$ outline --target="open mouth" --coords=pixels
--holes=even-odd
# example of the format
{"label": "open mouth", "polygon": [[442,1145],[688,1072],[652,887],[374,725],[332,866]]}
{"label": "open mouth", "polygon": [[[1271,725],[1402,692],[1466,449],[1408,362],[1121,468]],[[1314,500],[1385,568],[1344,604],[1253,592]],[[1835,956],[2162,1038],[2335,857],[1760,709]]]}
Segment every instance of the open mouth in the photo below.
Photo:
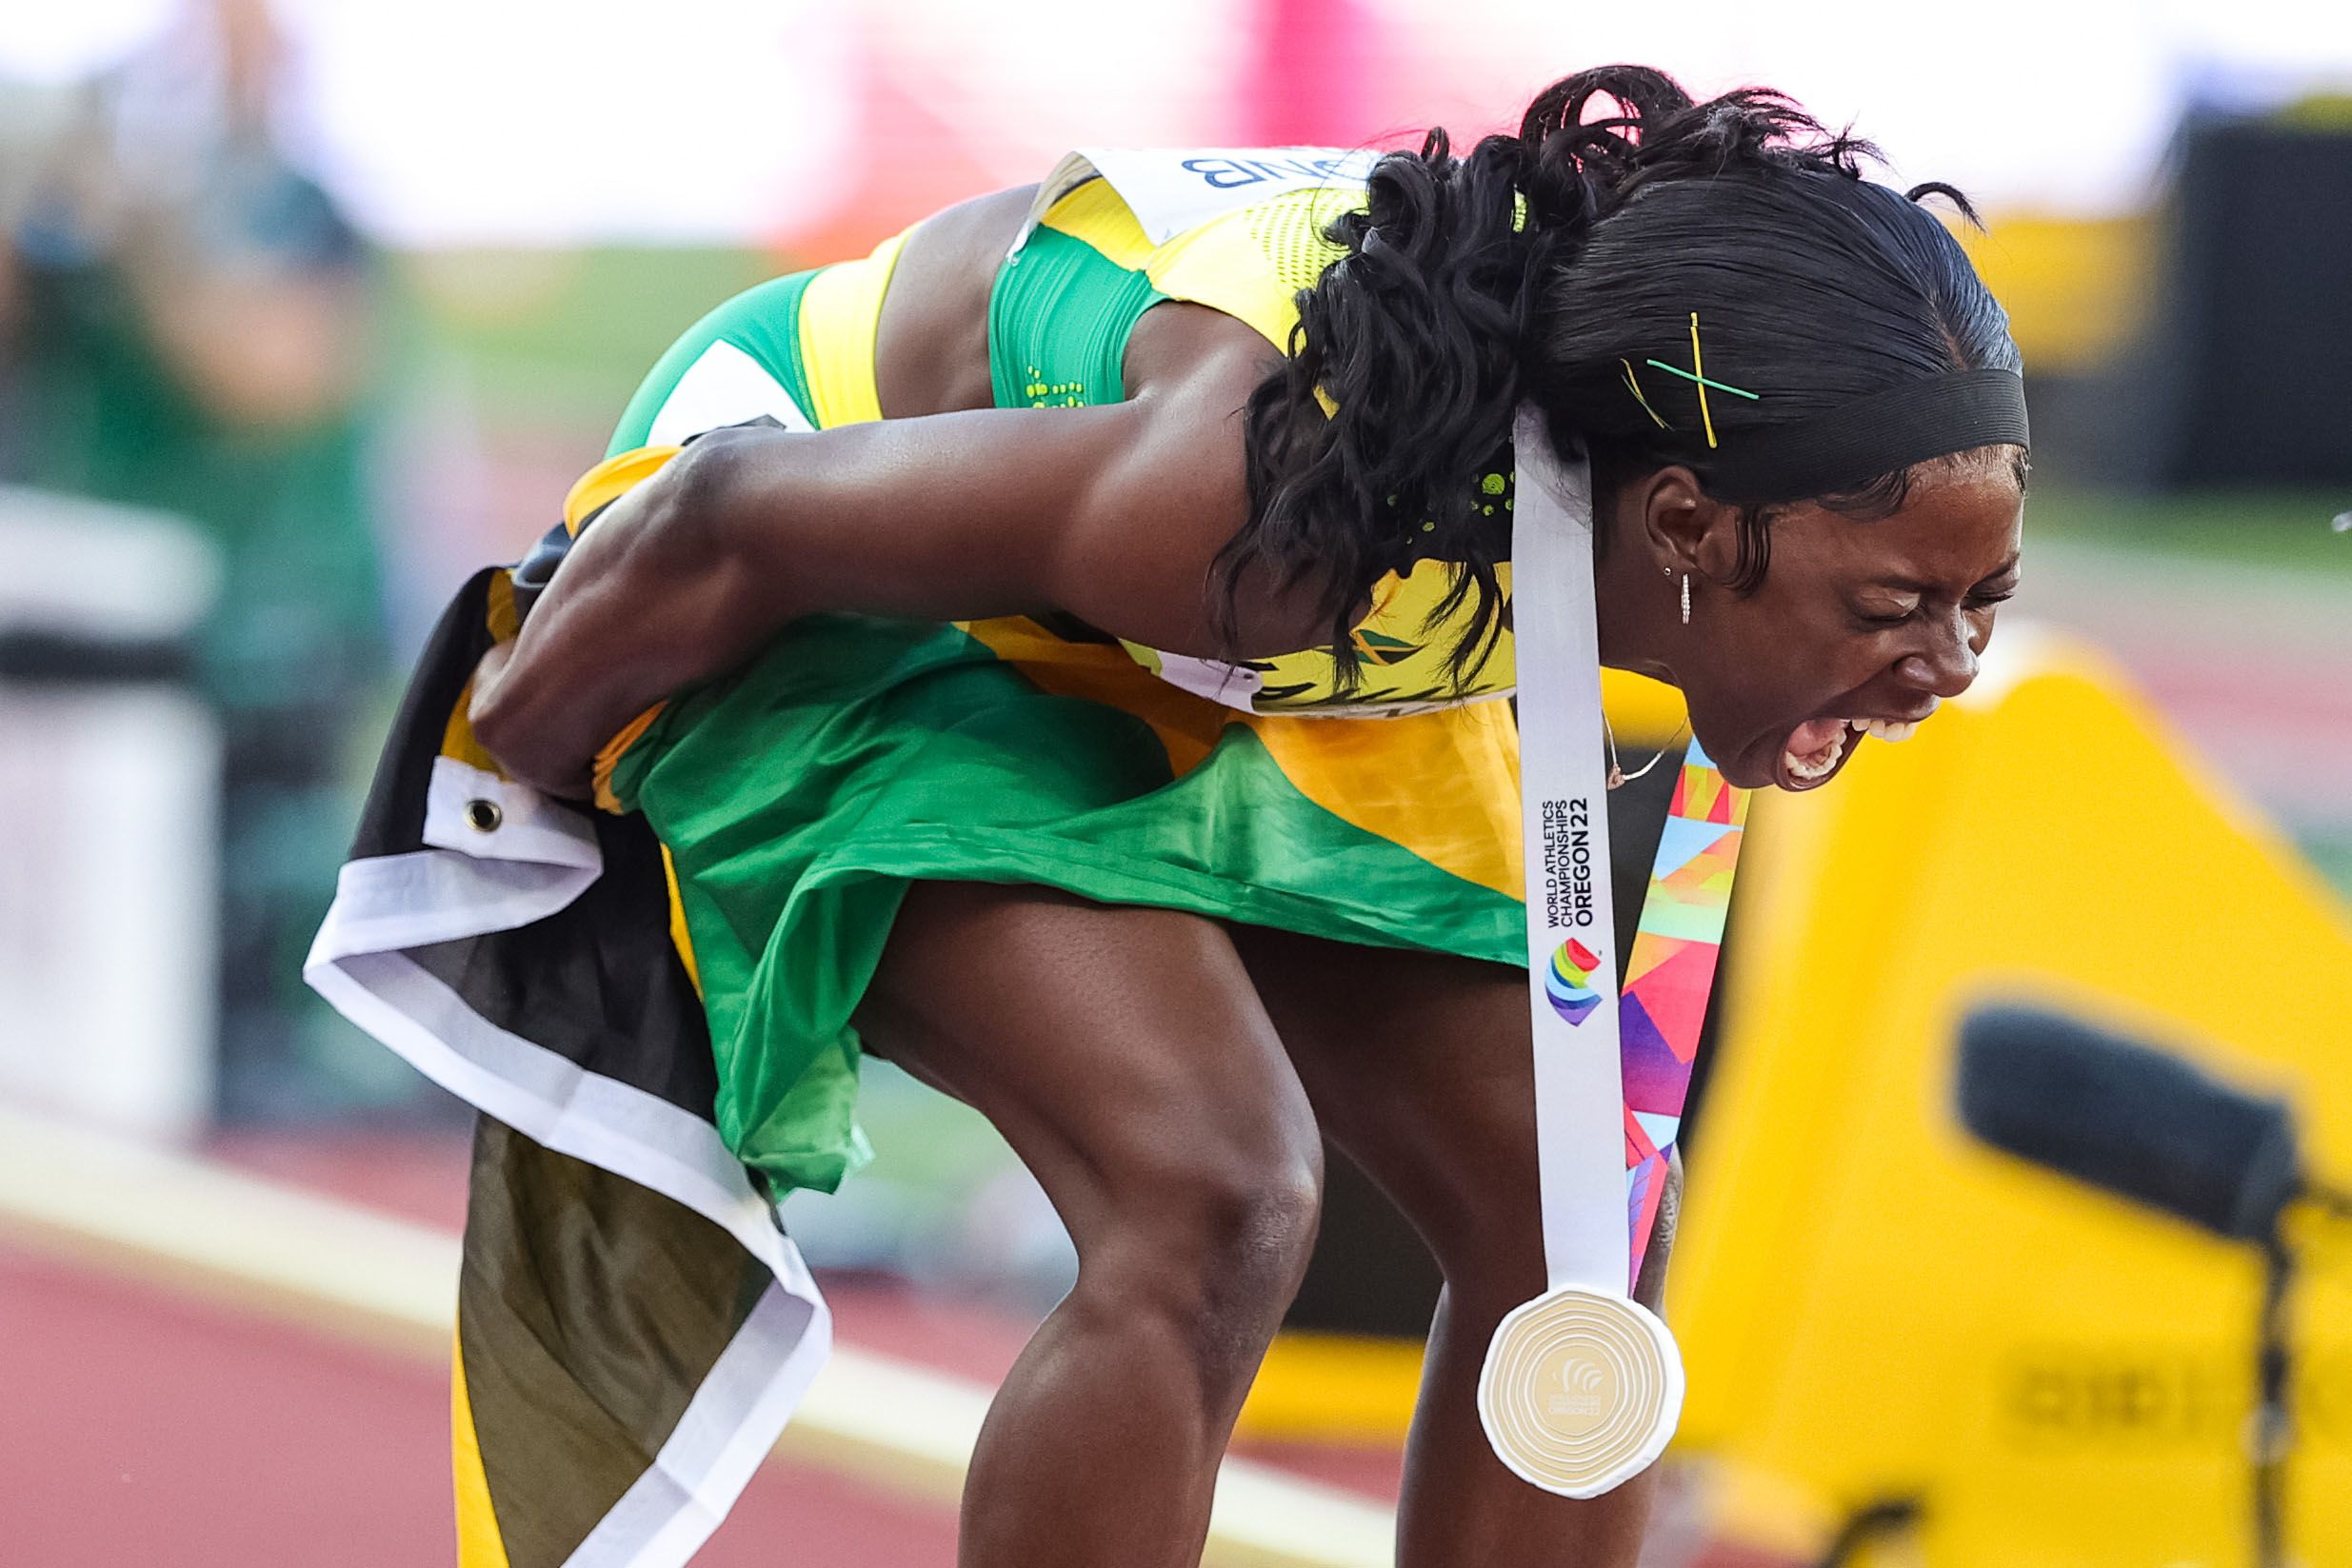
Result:
{"label": "open mouth", "polygon": [[1918,721],[1832,717],[1808,720],[1795,726],[1784,742],[1775,770],[1777,786],[1785,791],[1802,792],[1822,786],[1842,769],[1865,735],[1894,743],[1906,739],[1918,728]]}

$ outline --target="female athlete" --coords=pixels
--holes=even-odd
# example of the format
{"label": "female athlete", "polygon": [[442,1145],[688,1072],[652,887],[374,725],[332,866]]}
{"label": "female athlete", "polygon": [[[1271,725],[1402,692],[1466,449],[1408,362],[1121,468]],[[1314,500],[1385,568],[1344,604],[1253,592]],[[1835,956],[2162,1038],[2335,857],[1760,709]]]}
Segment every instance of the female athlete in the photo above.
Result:
{"label": "female athlete", "polygon": [[[861,1046],[980,1109],[1038,1176],[1076,1241],[1080,1275],[998,1393],[968,1476],[961,1555],[967,1564],[1180,1564],[1199,1558],[1219,1456],[1314,1240],[1325,1137],[1385,1188],[1434,1251],[1445,1278],[1408,1452],[1398,1561],[1405,1566],[1633,1563],[1649,1501],[1642,1482],[1578,1503],[1523,1485],[1493,1458],[1473,1410],[1480,1359],[1499,1317],[1544,1285],[1534,1172],[1510,649],[1511,418],[1528,401],[1594,475],[1600,659],[1680,687],[1695,736],[1735,785],[1819,788],[1870,738],[1898,739],[1967,686],[2017,570],[2025,459],[2018,356],[2001,309],[1922,198],[1860,177],[1868,149],[1761,89],[1697,103],[1658,71],[1618,66],[1571,75],[1538,97],[1520,129],[1454,157],[1442,131],[1361,171],[1274,158],[1172,161],[1203,201],[1088,164],[938,213],[863,261],[775,280],[718,308],[662,360],[573,501],[559,567],[522,573],[528,619],[474,681],[473,732],[512,779],[643,816],[664,851],[708,1020],[727,1145],[775,1189],[834,1186],[864,1154],[851,1112]],[[1657,1303],[1664,1243],[1639,1290]]]}

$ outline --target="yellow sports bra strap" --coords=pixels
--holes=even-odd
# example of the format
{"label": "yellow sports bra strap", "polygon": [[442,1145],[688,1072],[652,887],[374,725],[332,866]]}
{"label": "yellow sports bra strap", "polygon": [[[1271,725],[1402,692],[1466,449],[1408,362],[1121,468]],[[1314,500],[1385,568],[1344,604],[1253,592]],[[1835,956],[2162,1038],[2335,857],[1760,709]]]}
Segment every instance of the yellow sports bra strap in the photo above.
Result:
{"label": "yellow sports bra strap", "polygon": [[903,232],[883,242],[867,258],[825,268],[810,280],[801,303],[799,329],[803,367],[814,407],[810,411],[819,429],[882,418],[874,376],[875,347],[883,299],[906,236]]}

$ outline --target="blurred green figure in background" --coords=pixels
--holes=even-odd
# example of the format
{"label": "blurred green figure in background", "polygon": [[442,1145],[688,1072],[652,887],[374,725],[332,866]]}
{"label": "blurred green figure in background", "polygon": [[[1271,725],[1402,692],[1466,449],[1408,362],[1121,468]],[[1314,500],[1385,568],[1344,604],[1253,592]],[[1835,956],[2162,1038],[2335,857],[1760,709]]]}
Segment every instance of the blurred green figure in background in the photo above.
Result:
{"label": "blurred green figure in background", "polygon": [[205,535],[221,556],[224,590],[194,648],[196,684],[220,715],[226,752],[222,849],[221,1111],[231,1119],[273,1118],[349,1096],[332,1078],[362,1054],[334,1050],[345,1026],[300,986],[300,960],[327,901],[350,811],[342,737],[377,691],[387,662],[368,468],[376,279],[367,245],[324,189],[288,162],[272,130],[281,43],[262,0],[210,0],[122,67],[70,89],[0,89],[0,135],[15,143],[0,211],[0,481],[176,513]]}

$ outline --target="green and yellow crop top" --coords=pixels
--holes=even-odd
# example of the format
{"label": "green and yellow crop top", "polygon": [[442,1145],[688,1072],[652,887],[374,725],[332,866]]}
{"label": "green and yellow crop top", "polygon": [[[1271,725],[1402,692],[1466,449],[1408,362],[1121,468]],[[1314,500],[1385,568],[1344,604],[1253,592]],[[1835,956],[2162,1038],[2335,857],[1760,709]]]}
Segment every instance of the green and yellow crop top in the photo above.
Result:
{"label": "green and yellow crop top", "polygon": [[[1297,319],[1294,299],[1343,251],[1323,236],[1333,218],[1363,204],[1365,154],[1298,149],[1258,152],[1098,152],[1070,155],[1043,186],[1024,231],[997,275],[988,324],[994,401],[999,407],[1079,407],[1117,402],[1124,396],[1123,360],[1127,339],[1146,310],[1166,299],[1206,305],[1245,322],[1285,352]],[[1510,695],[1515,668],[1509,630],[1465,684],[1457,685],[1446,665],[1468,609],[1432,625],[1428,618],[1452,586],[1453,566],[1425,559],[1375,586],[1371,612],[1352,629],[1363,678],[1352,691],[1338,691],[1331,654],[1322,648],[1227,665],[1122,643],[1131,656],[1173,685],[1236,707],[1259,712],[1338,717],[1386,716]],[[1482,478],[1483,504],[1503,525],[1513,501],[1507,464]]]}

